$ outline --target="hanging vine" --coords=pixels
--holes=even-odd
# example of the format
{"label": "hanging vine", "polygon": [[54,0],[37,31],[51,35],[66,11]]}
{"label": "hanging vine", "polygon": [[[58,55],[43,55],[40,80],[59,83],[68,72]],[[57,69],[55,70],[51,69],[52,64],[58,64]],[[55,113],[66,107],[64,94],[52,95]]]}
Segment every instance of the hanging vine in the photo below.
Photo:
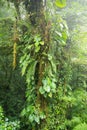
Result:
{"label": "hanging vine", "polygon": [[15,22],[14,21],[14,25],[13,32],[14,30],[13,42],[14,42],[13,47],[13,69],[15,69],[17,64],[17,44],[19,40],[18,36],[17,25],[17,18]]}

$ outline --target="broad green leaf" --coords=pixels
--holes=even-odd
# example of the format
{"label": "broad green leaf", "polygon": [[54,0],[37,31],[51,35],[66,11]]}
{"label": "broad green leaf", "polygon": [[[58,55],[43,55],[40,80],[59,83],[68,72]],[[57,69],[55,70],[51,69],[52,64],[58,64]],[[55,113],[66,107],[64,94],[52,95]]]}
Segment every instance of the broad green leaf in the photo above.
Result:
{"label": "broad green leaf", "polygon": [[28,62],[26,61],[25,61],[23,66],[22,69],[22,77],[24,75],[28,66]]}
{"label": "broad green leaf", "polygon": [[53,81],[52,83],[52,90],[55,94],[56,90],[56,85]]}
{"label": "broad green leaf", "polygon": [[47,92],[50,92],[50,86],[44,86],[44,90]]}
{"label": "broad green leaf", "polygon": [[21,113],[21,116],[24,116],[26,113],[25,107]]}
{"label": "broad green leaf", "polygon": [[23,61],[24,63],[25,58],[26,60],[27,54],[24,54],[24,56],[22,56],[20,60],[20,64],[22,64]]}
{"label": "broad green leaf", "polygon": [[40,35],[36,35],[34,38],[35,43],[36,42],[40,42],[41,40],[41,39]]}
{"label": "broad green leaf", "polygon": [[45,119],[46,117],[44,113],[41,113],[40,116],[41,119]]}
{"label": "broad green leaf", "polygon": [[38,51],[39,53],[40,47],[40,46],[37,46],[35,49],[36,54]]}
{"label": "broad green leaf", "polygon": [[40,44],[43,45],[44,45],[44,41],[41,41]]}
{"label": "broad green leaf", "polygon": [[66,0],[56,0],[55,4],[56,4],[57,7],[62,8],[66,6]]}
{"label": "broad green leaf", "polygon": [[47,84],[47,80],[45,79],[43,79],[42,82],[45,87]]}
{"label": "broad green leaf", "polygon": [[40,123],[40,121],[39,116],[35,116],[35,120],[39,125]]}
{"label": "broad green leaf", "polygon": [[35,69],[37,62],[38,61],[35,61],[32,59],[31,58],[31,62],[28,63],[30,63],[27,69],[26,80],[26,81],[29,85],[32,75],[33,77],[35,73]]}
{"label": "broad green leaf", "polygon": [[51,98],[52,98],[52,93],[50,92],[48,96]]}
{"label": "broad green leaf", "polygon": [[40,43],[38,42],[36,42],[35,45],[35,47],[38,47]]}
{"label": "broad green leaf", "polygon": [[41,87],[40,86],[39,92],[42,94],[46,93],[45,92],[43,88]]}
{"label": "broad green leaf", "polygon": [[30,115],[29,118],[30,122],[33,122],[34,120],[34,115]]}
{"label": "broad green leaf", "polygon": [[64,30],[64,32],[62,32],[62,37],[64,40],[65,42],[67,39],[67,34]]}

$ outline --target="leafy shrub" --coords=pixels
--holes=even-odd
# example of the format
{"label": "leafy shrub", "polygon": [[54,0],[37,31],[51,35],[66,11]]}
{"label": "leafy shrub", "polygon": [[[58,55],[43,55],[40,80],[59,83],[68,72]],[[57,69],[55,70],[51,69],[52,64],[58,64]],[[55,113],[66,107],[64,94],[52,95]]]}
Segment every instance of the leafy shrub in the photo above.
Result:
{"label": "leafy shrub", "polygon": [[72,130],[87,130],[87,124],[83,123],[78,125]]}
{"label": "leafy shrub", "polygon": [[4,116],[3,110],[1,106],[0,107],[0,130],[17,130],[20,126],[19,125],[19,121],[15,120],[16,121],[9,121],[9,119],[5,117]]}

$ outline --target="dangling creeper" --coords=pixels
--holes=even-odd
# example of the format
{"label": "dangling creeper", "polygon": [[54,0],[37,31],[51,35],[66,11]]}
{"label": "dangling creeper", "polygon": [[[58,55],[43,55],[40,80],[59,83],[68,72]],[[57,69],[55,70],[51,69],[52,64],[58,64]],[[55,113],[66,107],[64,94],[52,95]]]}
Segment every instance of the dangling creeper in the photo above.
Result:
{"label": "dangling creeper", "polygon": [[17,68],[16,67],[16,63],[17,51],[17,38],[18,40],[17,33],[17,19],[16,22],[14,24],[14,39],[13,52],[13,69]]}
{"label": "dangling creeper", "polygon": [[16,67],[16,61],[17,49],[16,50],[17,46],[17,44],[18,43],[14,42],[13,49],[13,69],[17,68]]}

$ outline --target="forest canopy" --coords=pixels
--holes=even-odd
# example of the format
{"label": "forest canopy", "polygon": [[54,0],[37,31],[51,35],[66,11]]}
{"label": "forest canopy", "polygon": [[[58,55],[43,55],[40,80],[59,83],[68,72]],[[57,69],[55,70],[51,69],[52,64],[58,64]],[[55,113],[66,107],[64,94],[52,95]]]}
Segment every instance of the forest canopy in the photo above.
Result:
{"label": "forest canopy", "polygon": [[0,130],[87,130],[87,66],[87,44],[86,46],[87,38],[87,0],[37,0],[0,0]]}

